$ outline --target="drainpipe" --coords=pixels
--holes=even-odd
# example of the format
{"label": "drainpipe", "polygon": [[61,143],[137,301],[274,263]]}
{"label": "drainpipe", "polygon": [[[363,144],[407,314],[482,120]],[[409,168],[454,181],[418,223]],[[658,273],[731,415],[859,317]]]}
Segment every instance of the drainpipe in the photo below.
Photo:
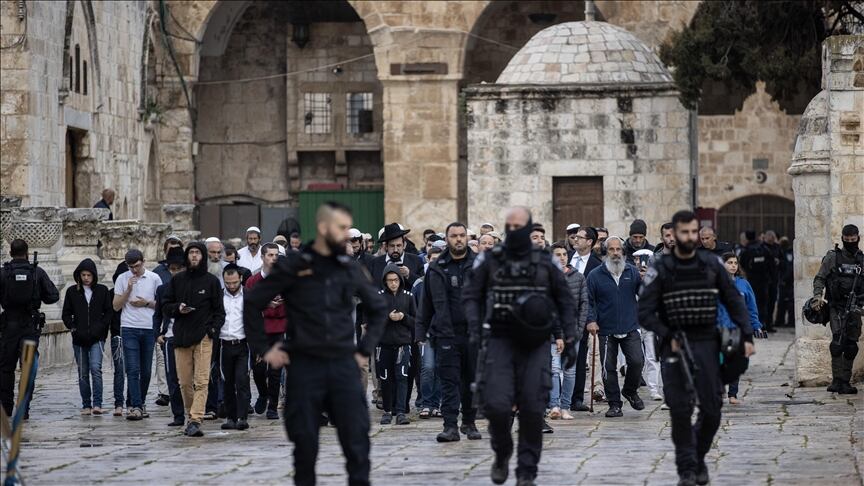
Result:
{"label": "drainpipe", "polygon": [[694,109],[689,111],[688,121],[689,137],[690,176],[691,206],[694,211],[699,206],[698,195],[698,164],[699,160],[698,145],[698,111]]}

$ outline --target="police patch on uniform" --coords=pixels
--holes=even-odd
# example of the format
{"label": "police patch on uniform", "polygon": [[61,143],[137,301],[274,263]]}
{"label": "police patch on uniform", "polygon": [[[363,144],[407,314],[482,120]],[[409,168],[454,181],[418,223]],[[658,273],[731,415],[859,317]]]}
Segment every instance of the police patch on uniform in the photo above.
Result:
{"label": "police patch on uniform", "polygon": [[647,269],[645,276],[641,279],[644,286],[648,286],[655,280],[658,275],[658,273],[655,267],[653,265]]}
{"label": "police patch on uniform", "polygon": [[18,281],[27,281],[28,277],[27,275],[23,274],[16,274],[15,276],[15,280]]}

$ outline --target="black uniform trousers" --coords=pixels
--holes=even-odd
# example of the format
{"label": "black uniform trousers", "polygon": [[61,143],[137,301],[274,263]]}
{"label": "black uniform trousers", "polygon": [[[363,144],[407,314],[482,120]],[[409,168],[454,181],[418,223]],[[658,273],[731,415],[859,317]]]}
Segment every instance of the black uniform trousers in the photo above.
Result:
{"label": "black uniform trousers", "polygon": [[853,364],[858,352],[858,343],[862,330],[862,318],[856,314],[848,315],[845,320],[841,319],[842,308],[829,307],[830,325],[832,336],[832,340],[829,346],[832,366],[832,376],[834,380],[847,384],[851,381]]}
{"label": "black uniform trousers", "polygon": [[[622,394],[626,396],[632,395],[637,393],[641,378],[644,364],[644,352],[642,348],[641,338],[638,330],[632,330],[625,337],[619,338],[613,335],[607,336],[599,336],[600,359],[603,364],[603,381],[607,402],[610,406],[614,405],[621,407],[623,403],[621,398]],[[626,362],[626,372],[623,387],[619,388],[617,361],[619,347],[624,355]]]}
{"label": "black uniform trousers", "polygon": [[484,411],[489,423],[490,442],[493,450],[499,458],[512,456],[513,444],[511,432],[511,420],[513,405],[517,405],[519,422],[517,478],[535,479],[542,448],[542,430],[543,418],[552,385],[551,378],[550,342],[544,342],[535,347],[525,348],[513,340],[505,337],[490,337],[487,343],[485,368]]}
{"label": "black uniform trousers", "polygon": [[375,369],[380,382],[383,408],[386,413],[404,414],[408,412],[410,396],[407,391],[409,386],[411,361],[411,344],[397,345],[385,345],[376,347],[375,364]]}
{"label": "black uniform trousers", "polygon": [[[697,467],[710,449],[715,434],[720,424],[721,418],[722,396],[724,389],[720,373],[719,354],[719,342],[715,339],[708,340],[690,340],[689,342],[698,371],[694,373],[695,388],[700,402],[699,411],[695,425],[691,421],[693,407],[690,403],[690,397],[686,391],[684,373],[679,363],[669,363],[663,358],[661,369],[663,379],[665,400],[670,409],[671,423],[671,435],[675,448],[677,470],[680,475],[686,472],[697,472]],[[669,357],[668,345],[664,351],[663,357]]]}
{"label": "black uniform trousers", "polygon": [[[23,350],[23,341],[29,339],[36,341],[38,354],[39,336],[30,322],[16,319],[7,315],[3,318],[8,320],[5,325],[0,343],[0,402],[8,416],[12,416],[14,405],[15,372]],[[29,411],[29,401],[25,410]]]}
{"label": "black uniform trousers", "polygon": [[455,338],[434,338],[433,345],[435,350],[436,370],[440,381],[442,402],[441,409],[445,427],[457,427],[461,402],[462,424],[474,424],[476,416],[476,410],[473,406],[473,396],[470,385],[475,380],[477,353],[477,347],[469,343],[467,336],[459,336]]}
{"label": "black uniform trousers", "polygon": [[[760,321],[766,326],[773,324],[773,319],[774,303],[771,299],[771,284],[769,280],[764,280],[751,278],[750,281],[756,301]],[[773,297],[776,299],[776,292]]]}
{"label": "black uniform trousers", "polygon": [[[273,411],[277,411],[281,378],[281,369],[275,369],[271,367],[264,361],[260,361],[253,365],[253,377],[258,393],[259,398],[264,398],[267,402],[267,408]],[[268,350],[276,343],[281,341],[284,335],[280,333],[274,334],[267,334]]]}
{"label": "black uniform trousers", "polygon": [[337,434],[345,457],[349,485],[369,485],[370,468],[369,413],[361,382],[360,370],[353,355],[330,358],[315,357],[295,352],[290,355],[291,361],[286,370],[285,424],[289,440],[294,443],[295,485],[315,485],[315,467],[319,446],[319,420],[322,412],[327,412],[330,421],[337,429]]}
{"label": "black uniform trousers", "polygon": [[224,405],[227,418],[231,420],[246,419],[251,396],[249,377],[249,349],[245,339],[240,340],[221,340],[220,353],[220,368],[224,389]]}

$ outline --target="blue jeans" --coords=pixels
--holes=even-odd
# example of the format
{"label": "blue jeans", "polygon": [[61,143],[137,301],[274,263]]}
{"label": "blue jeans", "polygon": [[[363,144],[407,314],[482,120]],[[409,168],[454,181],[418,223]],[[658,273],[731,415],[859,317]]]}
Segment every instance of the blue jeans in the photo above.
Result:
{"label": "blue jeans", "polygon": [[142,329],[123,327],[121,330],[126,374],[132,408],[143,408],[150,380],[155,340],[154,331],[150,329]]}
{"label": "blue jeans", "polygon": [[548,408],[560,407],[563,410],[569,410],[576,381],[576,367],[575,365],[569,369],[562,370],[562,362],[560,353],[557,350],[557,346],[553,343],[551,346],[551,360],[552,386]]}
{"label": "blue jeans", "polygon": [[[102,408],[103,385],[102,374],[102,362],[104,341],[99,341],[88,347],[84,347],[73,344],[73,350],[78,369],[78,383],[79,389],[82,399],[82,409],[95,407]],[[91,394],[91,377],[92,379],[92,397]]]}
{"label": "blue jeans", "polygon": [[[113,383],[114,407],[124,407],[125,369],[123,355],[122,336],[113,336],[110,342],[113,367]],[[131,399],[128,389],[126,391],[125,406],[129,407],[131,403]]]}
{"label": "blue jeans", "polygon": [[435,357],[434,348],[428,340],[421,348],[420,353],[421,362],[420,387],[421,402],[418,407],[423,408],[440,409],[441,402],[440,389],[440,385],[435,366]]}

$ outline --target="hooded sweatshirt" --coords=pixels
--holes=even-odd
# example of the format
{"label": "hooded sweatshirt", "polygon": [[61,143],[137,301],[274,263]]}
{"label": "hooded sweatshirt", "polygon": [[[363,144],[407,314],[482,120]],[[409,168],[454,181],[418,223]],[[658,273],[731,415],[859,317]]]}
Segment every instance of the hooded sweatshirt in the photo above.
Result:
{"label": "hooded sweatshirt", "polygon": [[[165,288],[162,300],[162,310],[165,315],[174,318],[173,332],[175,346],[183,348],[199,344],[205,336],[216,337],[224,323],[225,317],[221,286],[219,279],[207,272],[207,250],[202,242],[193,242],[188,245],[185,252],[187,269],[175,275]],[[196,247],[201,253],[202,258],[197,266],[191,266],[189,259],[189,251]],[[181,303],[195,310],[185,314],[180,313],[179,308]]]}
{"label": "hooded sweatshirt", "polygon": [[[73,274],[73,278],[76,284],[67,289],[63,305],[62,317],[65,327],[72,331],[73,345],[88,347],[107,338],[114,314],[112,304],[113,296],[106,286],[98,284],[98,275],[96,264],[88,258],[79,263]],[[81,280],[81,274],[84,270],[90,272],[94,278],[89,288],[82,285]]]}
{"label": "hooded sweatshirt", "polygon": [[[382,289],[378,292],[384,299],[386,303],[386,311],[388,316],[385,326],[384,333],[380,341],[380,345],[389,346],[399,346],[413,343],[416,307],[412,293],[405,289],[405,280],[400,273],[397,265],[391,263],[386,265],[381,278]],[[395,294],[386,287],[386,276],[391,273],[395,273],[399,278],[400,282],[399,287]],[[394,321],[389,318],[389,314],[394,311],[403,313],[404,317],[399,321]]]}

